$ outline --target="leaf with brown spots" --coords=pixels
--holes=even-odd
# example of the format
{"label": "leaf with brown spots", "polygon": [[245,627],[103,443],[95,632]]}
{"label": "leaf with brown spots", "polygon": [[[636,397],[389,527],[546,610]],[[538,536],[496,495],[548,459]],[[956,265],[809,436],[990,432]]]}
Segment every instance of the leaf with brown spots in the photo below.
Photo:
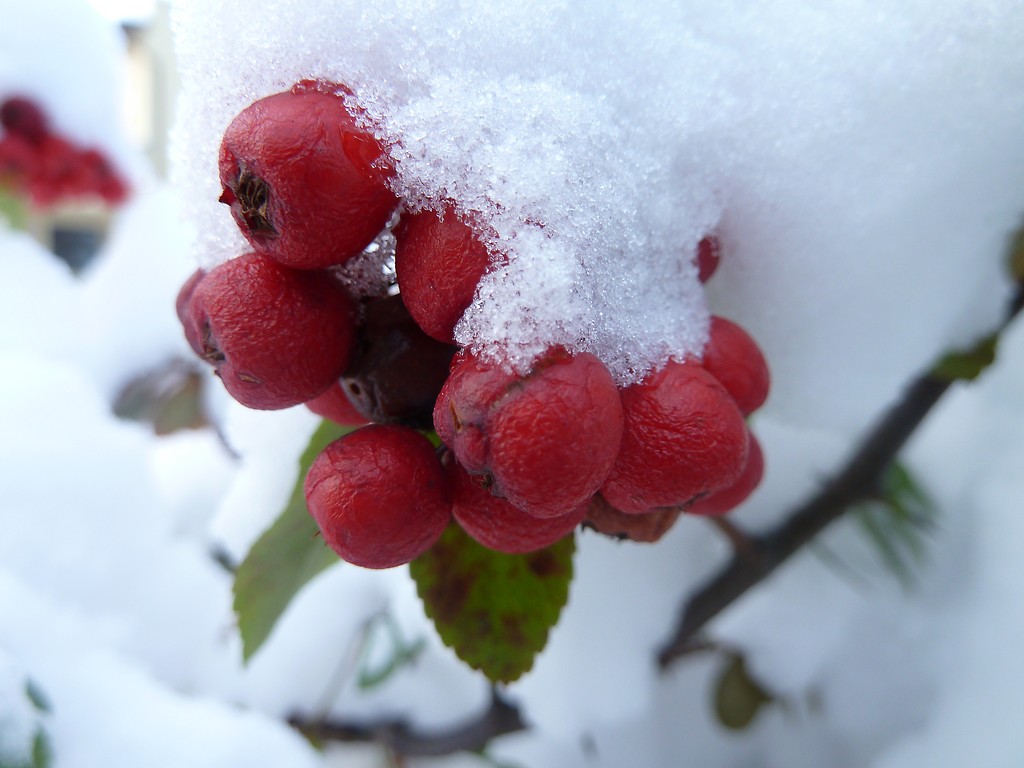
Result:
{"label": "leaf with brown spots", "polygon": [[512,682],[530,669],[536,656],[545,647],[549,631],[556,623],[567,600],[573,569],[574,539],[572,535],[540,551],[521,555],[502,554],[483,547],[453,524],[430,550],[410,564],[410,571],[429,617],[433,620],[441,638],[468,665],[481,671],[493,682]]}

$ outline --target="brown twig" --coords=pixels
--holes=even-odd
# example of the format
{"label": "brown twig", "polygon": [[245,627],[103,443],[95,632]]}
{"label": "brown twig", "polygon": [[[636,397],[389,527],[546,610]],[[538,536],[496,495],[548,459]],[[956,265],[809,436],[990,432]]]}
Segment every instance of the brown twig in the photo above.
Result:
{"label": "brown twig", "polygon": [[346,722],[335,720],[309,720],[299,716],[290,716],[288,723],[313,742],[333,741],[344,742],[376,742],[399,756],[432,757],[448,755],[460,751],[476,751],[484,748],[490,740],[498,736],[524,730],[526,725],[518,708],[505,699],[493,688],[490,706],[477,717],[451,729],[435,732],[421,732],[403,719],[389,719],[366,723]]}
{"label": "brown twig", "polygon": [[[727,564],[684,602],[674,632],[658,653],[658,664],[663,670],[689,651],[697,634],[717,615],[750,589],[773,573],[778,567],[852,507],[875,496],[883,475],[913,433],[950,387],[955,379],[938,377],[931,369],[914,380],[902,396],[879,421],[847,463],[819,492],[805,502],[777,527],[763,534],[747,536],[743,550],[737,550]],[[1020,284],[996,333],[1001,333],[1024,308],[1024,284]]]}

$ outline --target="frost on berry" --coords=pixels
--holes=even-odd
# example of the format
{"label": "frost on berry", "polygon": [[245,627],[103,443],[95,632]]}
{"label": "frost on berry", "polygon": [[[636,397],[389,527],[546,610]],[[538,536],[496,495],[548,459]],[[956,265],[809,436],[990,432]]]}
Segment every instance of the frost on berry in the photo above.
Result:
{"label": "frost on berry", "polygon": [[[279,409],[307,402],[329,389],[349,363],[354,337],[354,313],[351,301],[342,286],[328,272],[291,270],[251,252],[222,264],[200,276],[193,275],[185,285],[178,301],[185,314],[183,322],[186,337],[204,360],[213,366],[230,394],[242,404],[255,409]],[[190,281],[196,280],[189,296]]]}
{"label": "frost on berry", "polygon": [[435,406],[434,423],[438,434],[469,473],[481,475],[492,492],[532,515],[559,518],[586,502],[603,482],[615,460],[622,433],[622,408],[617,390],[606,367],[594,356],[586,353],[573,356],[556,347],[537,359],[524,376],[468,355],[458,358]]}
{"label": "frost on berry", "polygon": [[480,478],[470,475],[454,461],[449,468],[449,475],[452,479],[452,510],[454,518],[473,539],[489,549],[510,554],[524,554],[542,549],[560,540],[571,533],[583,519],[587,508],[586,503],[561,516],[540,518],[523,511],[505,500],[495,496],[481,484]]}
{"label": "frost on berry", "polygon": [[312,269],[341,263],[359,254],[381,232],[398,203],[387,185],[388,176],[382,147],[371,134],[360,128],[341,95],[299,83],[293,90],[262,98],[238,114],[225,131],[219,151],[219,169],[223,193],[220,201],[228,205],[237,224],[254,249],[290,267]]}
{"label": "frost on berry", "polygon": [[763,353],[750,335],[739,325],[723,317],[712,316],[708,342],[703,354],[702,366],[717,379],[734,399],[744,415],[749,415],[763,405],[768,396],[770,385],[770,372]]}
{"label": "frost on berry", "polygon": [[414,319],[429,336],[449,343],[453,341],[454,328],[473,299],[477,285],[490,264],[490,256],[484,243],[469,225],[460,220],[450,205],[441,215],[429,210],[403,215],[396,232],[395,268],[402,298]]}
{"label": "frost on berry", "polygon": [[685,505],[731,484],[740,474],[746,462],[748,447],[748,432],[742,413],[723,386],[697,363],[670,361],[666,366],[643,381],[625,388],[621,393],[625,424],[620,451],[609,476],[601,488],[601,493],[613,506],[626,513],[641,514],[658,508]]}
{"label": "frost on berry", "polygon": [[316,521],[327,544],[345,561],[362,567],[380,569],[406,564],[424,552],[441,536],[451,519],[451,499],[443,468],[431,443],[419,433],[409,428],[390,425],[369,425],[331,443],[312,463],[305,479],[304,490],[309,511]]}

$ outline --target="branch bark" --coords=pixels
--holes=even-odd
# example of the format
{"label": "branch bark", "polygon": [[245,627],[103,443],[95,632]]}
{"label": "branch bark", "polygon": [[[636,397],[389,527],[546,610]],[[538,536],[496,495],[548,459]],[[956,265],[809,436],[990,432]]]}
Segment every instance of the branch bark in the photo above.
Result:
{"label": "branch bark", "polygon": [[[883,474],[918,427],[956,380],[928,372],[914,380],[897,403],[881,418],[849,461],[820,491],[792,512],[778,527],[763,534],[744,536],[744,545],[721,570],[683,604],[675,630],[658,654],[659,665],[664,669],[690,651],[701,647],[700,629],[751,588],[772,574],[779,566],[853,506],[875,496]],[[292,716],[287,722],[312,741],[375,742],[397,755],[415,757],[443,756],[460,751],[482,750],[494,737],[527,729],[527,725],[519,709],[493,689],[489,707],[477,717],[451,729],[434,732],[422,732],[402,718],[363,723]],[[1024,308],[1024,283],[1017,290],[997,333],[1001,333]]]}
{"label": "branch bark", "polygon": [[[801,505],[777,527],[763,534],[748,536],[748,546],[736,551],[730,561],[683,603],[675,629],[658,653],[658,664],[663,670],[691,649],[700,631],[715,617],[750,589],[768,577],[789,558],[851,508],[875,495],[885,472],[913,433],[956,380],[944,378],[929,370],[912,381],[901,398],[882,417],[844,467],[817,493]],[[1018,287],[1003,319],[994,332],[999,335],[1019,315],[1024,305],[1024,282]]]}
{"label": "branch bark", "polygon": [[366,723],[347,722],[321,719],[311,720],[296,715],[289,718],[289,724],[313,742],[333,741],[344,742],[376,742],[398,755],[414,757],[438,757],[461,751],[475,751],[483,749],[490,740],[498,736],[523,730],[527,727],[518,708],[501,697],[497,690],[493,689],[490,706],[477,717],[449,730],[433,732],[419,731],[403,719],[392,719]]}

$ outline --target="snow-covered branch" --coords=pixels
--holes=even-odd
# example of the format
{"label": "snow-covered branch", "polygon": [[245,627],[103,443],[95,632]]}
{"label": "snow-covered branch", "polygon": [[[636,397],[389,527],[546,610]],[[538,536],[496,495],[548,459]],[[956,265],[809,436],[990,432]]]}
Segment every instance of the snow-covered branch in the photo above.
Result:
{"label": "snow-covered branch", "polygon": [[489,707],[476,718],[448,730],[427,733],[417,729],[404,720],[384,720],[375,722],[359,723],[330,720],[310,720],[294,715],[288,722],[305,736],[317,742],[328,741],[351,742],[377,742],[397,755],[436,757],[463,751],[472,751],[484,748],[491,739],[501,735],[523,730],[526,726],[518,708],[503,698],[494,689]]}
{"label": "snow-covered branch", "polygon": [[[675,629],[658,654],[658,665],[663,669],[700,644],[697,635],[710,621],[753,587],[768,577],[791,556],[811,541],[831,523],[855,506],[876,496],[883,476],[908,440],[957,379],[940,373],[933,368],[917,377],[868,434],[844,467],[814,495],[797,508],[778,526],[762,534],[745,536],[742,546],[736,546],[733,557],[697,591],[687,596],[681,608]],[[1024,305],[1024,280],[1015,292],[1002,321],[993,333],[998,336],[1019,315]]]}

